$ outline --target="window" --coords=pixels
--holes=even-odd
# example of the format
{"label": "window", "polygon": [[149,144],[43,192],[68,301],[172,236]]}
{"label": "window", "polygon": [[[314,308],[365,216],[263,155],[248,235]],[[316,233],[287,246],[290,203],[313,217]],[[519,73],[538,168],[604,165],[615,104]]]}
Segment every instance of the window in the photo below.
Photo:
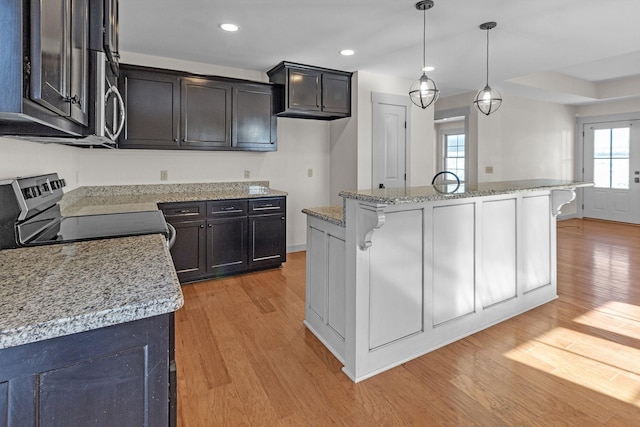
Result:
{"label": "window", "polygon": [[444,139],[443,143],[444,165],[445,170],[455,173],[461,181],[465,181],[465,136],[464,132],[457,131],[457,132],[445,132],[443,134]]}
{"label": "window", "polygon": [[594,186],[601,188],[624,189],[629,189],[630,138],[630,128],[621,128],[599,129],[594,130]]}

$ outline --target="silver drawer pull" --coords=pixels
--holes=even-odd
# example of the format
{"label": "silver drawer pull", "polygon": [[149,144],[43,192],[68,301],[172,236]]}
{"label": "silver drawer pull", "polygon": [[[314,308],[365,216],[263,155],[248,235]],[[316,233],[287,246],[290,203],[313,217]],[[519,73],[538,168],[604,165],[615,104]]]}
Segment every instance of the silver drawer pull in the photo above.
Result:
{"label": "silver drawer pull", "polygon": [[233,206],[229,206],[231,207],[223,207],[222,210],[227,211],[235,210],[236,208]]}
{"label": "silver drawer pull", "polygon": [[177,210],[177,213],[190,213],[190,210],[188,209],[181,209]]}

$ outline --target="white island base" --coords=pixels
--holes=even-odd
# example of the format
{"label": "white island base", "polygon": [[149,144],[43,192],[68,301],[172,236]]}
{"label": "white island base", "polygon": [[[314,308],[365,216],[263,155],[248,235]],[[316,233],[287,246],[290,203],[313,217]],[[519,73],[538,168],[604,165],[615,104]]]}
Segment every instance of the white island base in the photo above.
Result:
{"label": "white island base", "polygon": [[458,195],[406,199],[378,200],[355,193],[345,195],[345,212],[342,226],[313,215],[313,210],[304,210],[308,215],[306,294],[306,313],[305,324],[344,365],[343,370],[355,383],[557,298],[556,269],[556,217],[561,206],[575,198],[574,186],[567,188],[516,191],[506,194],[484,196]]}

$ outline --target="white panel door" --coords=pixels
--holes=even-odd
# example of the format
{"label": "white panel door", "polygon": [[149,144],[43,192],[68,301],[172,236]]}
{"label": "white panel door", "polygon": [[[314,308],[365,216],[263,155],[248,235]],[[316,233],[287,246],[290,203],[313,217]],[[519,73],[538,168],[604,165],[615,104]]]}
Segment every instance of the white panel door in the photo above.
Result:
{"label": "white panel door", "polygon": [[584,188],[584,208],[583,213],[584,217],[639,224],[640,219],[640,121],[630,121],[610,122],[584,125],[584,181],[593,182],[595,186]]}
{"label": "white panel door", "polygon": [[372,174],[373,180],[372,184],[374,188],[397,188],[407,186],[407,148],[408,144],[407,131],[407,116],[409,109],[407,105],[398,105],[391,99],[374,99],[373,112],[373,133],[372,160],[373,164]]}

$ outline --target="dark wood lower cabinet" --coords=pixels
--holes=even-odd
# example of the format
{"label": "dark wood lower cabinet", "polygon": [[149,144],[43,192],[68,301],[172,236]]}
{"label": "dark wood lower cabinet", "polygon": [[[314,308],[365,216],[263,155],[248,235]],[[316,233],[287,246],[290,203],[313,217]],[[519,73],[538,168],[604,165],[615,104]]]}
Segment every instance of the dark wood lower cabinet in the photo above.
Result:
{"label": "dark wood lower cabinet", "polygon": [[176,239],[171,251],[174,265],[180,281],[188,281],[202,276],[206,274],[207,266],[206,258],[207,242],[206,220],[188,220],[186,221],[168,221],[173,225],[176,230]]}
{"label": "dark wood lower cabinet", "polygon": [[167,426],[175,422],[175,401],[170,402],[170,396],[175,394],[175,384],[170,384],[170,377],[175,383],[175,372],[170,374],[170,367],[175,366],[173,349],[170,344],[173,340],[173,313],[0,350],[0,427],[40,426]]}
{"label": "dark wood lower cabinet", "polygon": [[165,203],[160,205],[165,217],[176,229],[176,239],[171,253],[180,282],[184,283],[265,268],[276,267],[286,261],[286,197],[277,197],[172,203]]}
{"label": "dark wood lower cabinet", "polygon": [[252,268],[264,268],[273,266],[277,266],[286,261],[286,221],[284,215],[277,214],[269,215],[253,216],[249,217],[250,231],[250,251],[249,266]]}
{"label": "dark wood lower cabinet", "polygon": [[207,251],[208,269],[209,273],[215,276],[228,274],[247,270],[248,265],[247,246],[247,219],[245,215],[241,217],[216,219],[208,221]]}

